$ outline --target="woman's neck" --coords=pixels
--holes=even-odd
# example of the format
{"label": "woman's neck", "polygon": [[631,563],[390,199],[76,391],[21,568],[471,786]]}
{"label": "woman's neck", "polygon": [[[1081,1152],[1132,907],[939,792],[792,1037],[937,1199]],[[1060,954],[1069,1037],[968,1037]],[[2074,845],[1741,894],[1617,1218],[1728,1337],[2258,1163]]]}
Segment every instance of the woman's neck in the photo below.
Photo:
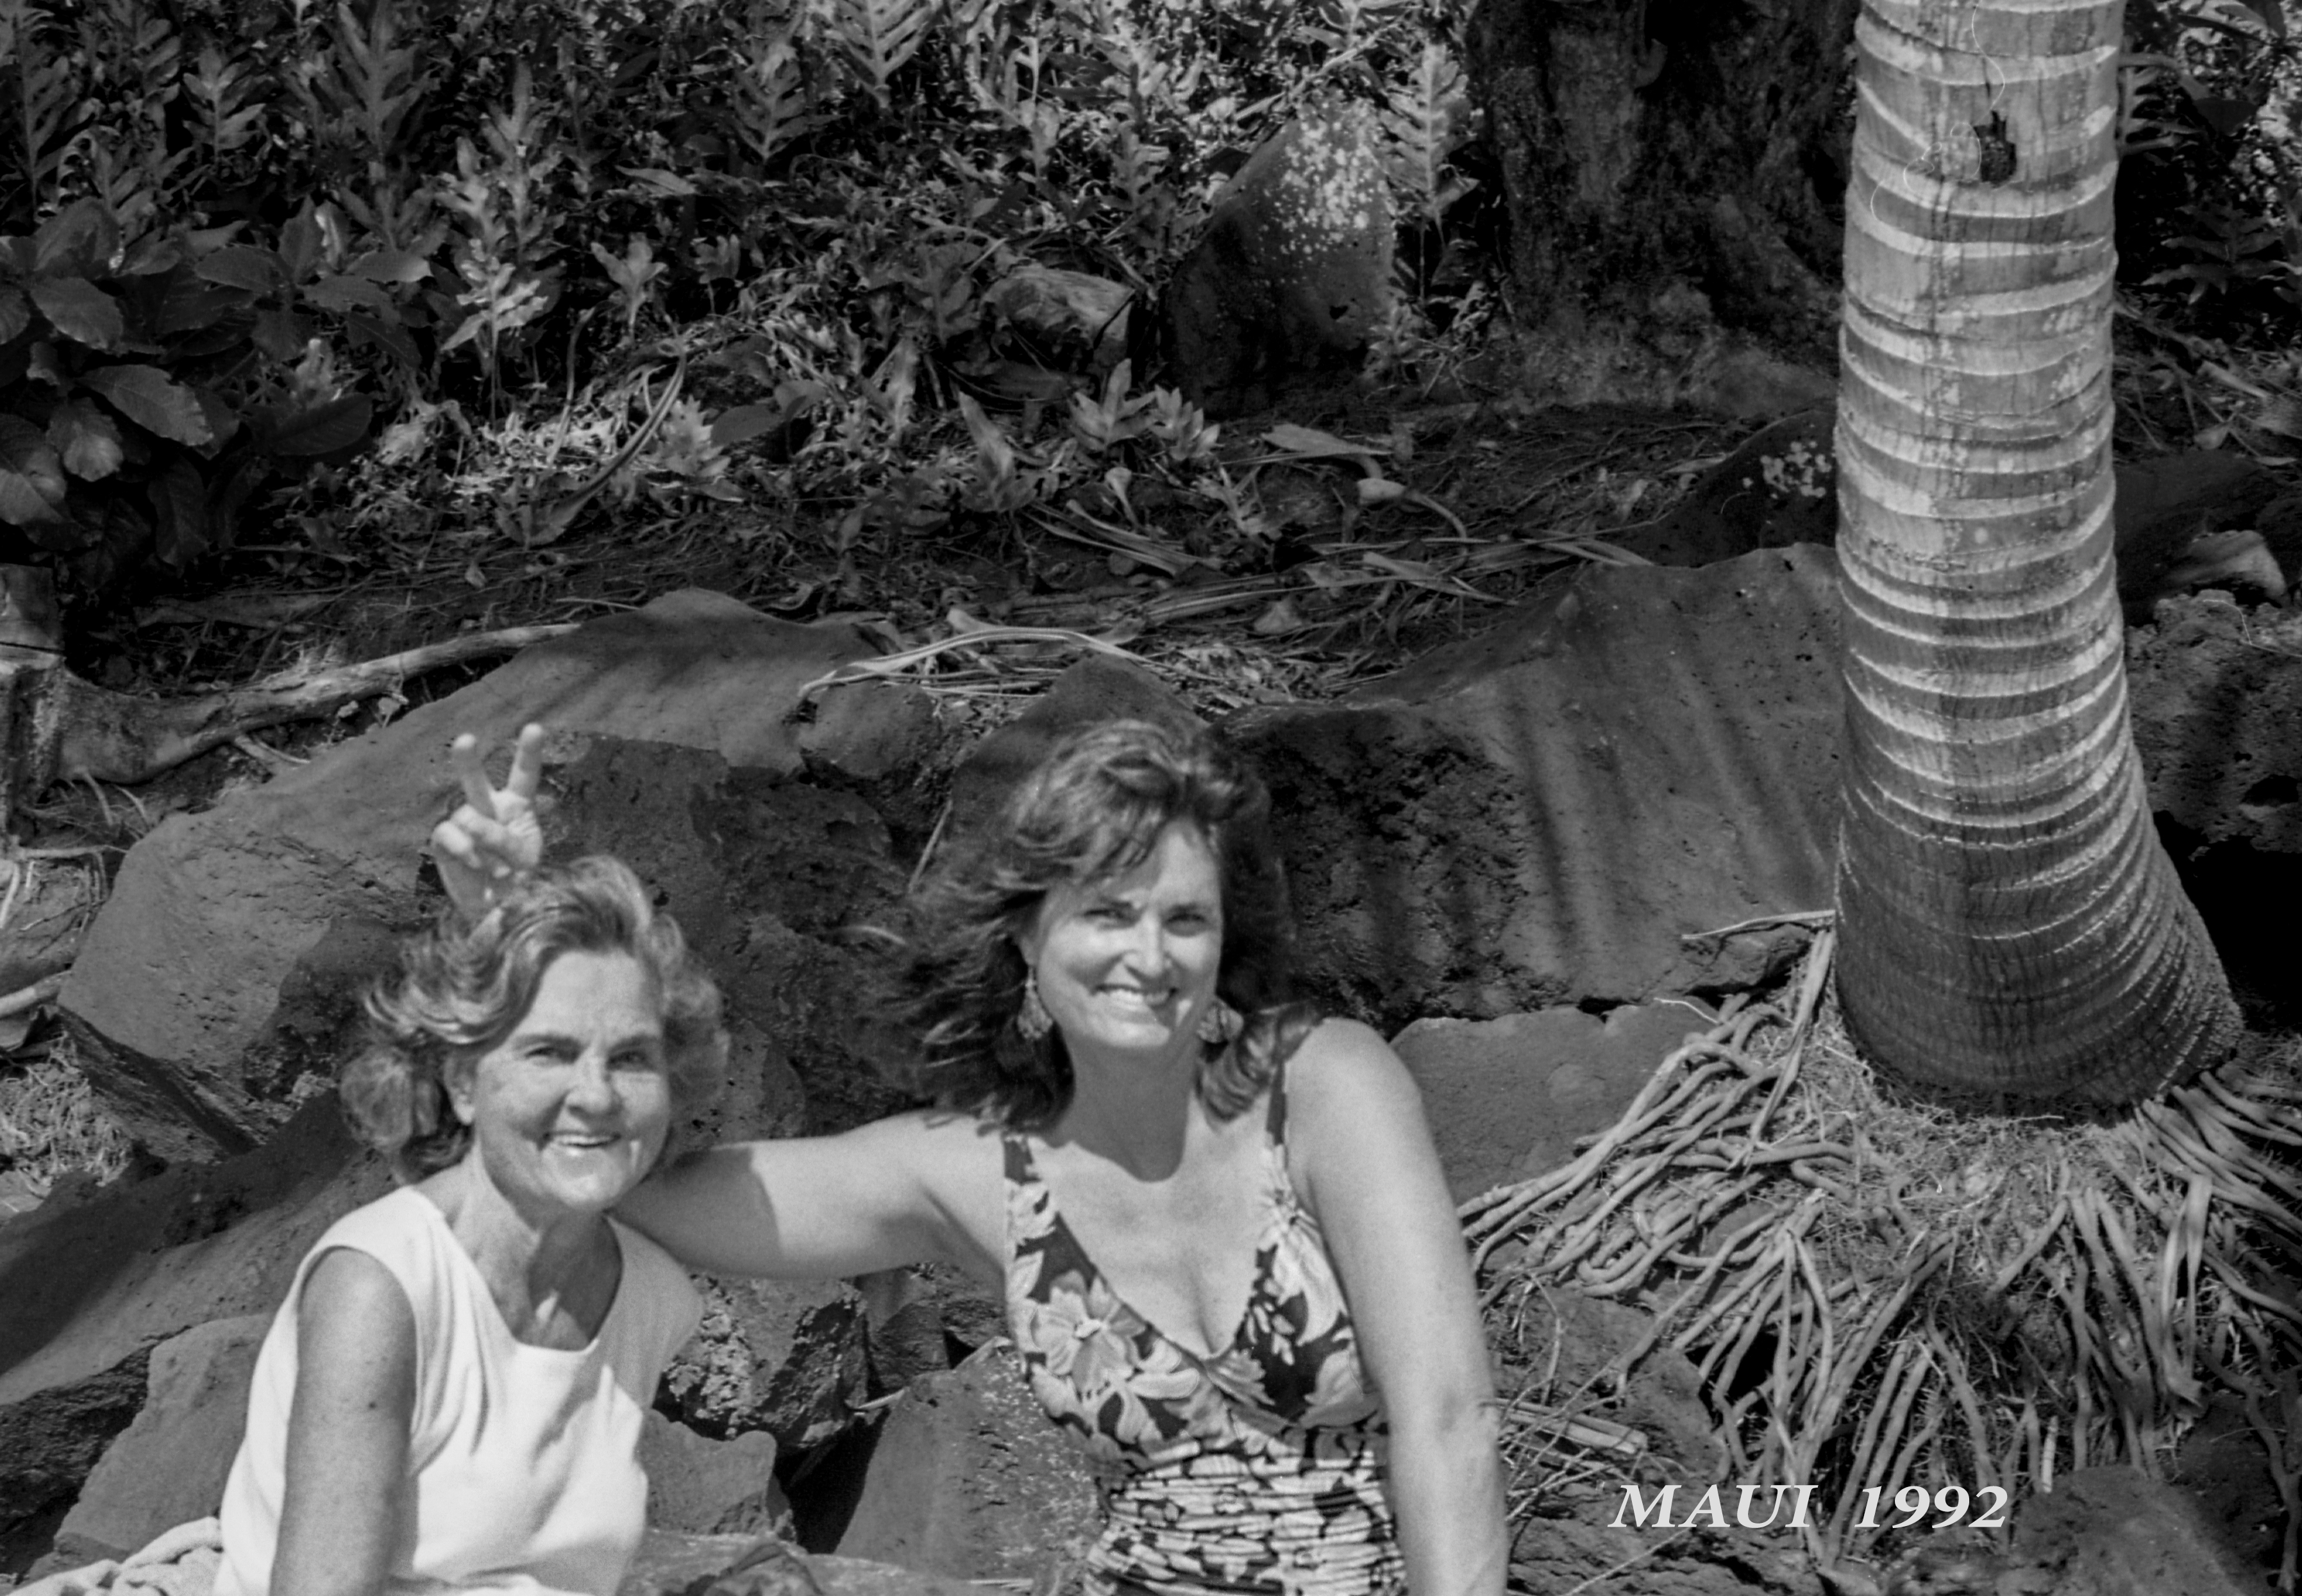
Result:
{"label": "woman's neck", "polygon": [[1069,1141],[1121,1165],[1141,1180],[1156,1180],[1172,1174],[1181,1160],[1192,1117],[1197,1111],[1198,1048],[1195,1043],[1165,1058],[1147,1058],[1138,1054],[1072,1056],[1074,1088],[1071,1102],[1056,1124],[1053,1139]]}
{"label": "woman's neck", "polygon": [[[444,1214],[451,1233],[475,1264],[515,1337],[550,1345],[566,1341],[571,1329],[582,1331],[577,1346],[589,1340],[602,1309],[601,1270],[614,1271],[618,1256],[604,1214],[566,1209],[543,1215],[527,1213],[504,1195],[491,1180],[475,1156],[423,1182],[423,1189]],[[604,1298],[612,1300],[613,1284],[609,1283]]]}

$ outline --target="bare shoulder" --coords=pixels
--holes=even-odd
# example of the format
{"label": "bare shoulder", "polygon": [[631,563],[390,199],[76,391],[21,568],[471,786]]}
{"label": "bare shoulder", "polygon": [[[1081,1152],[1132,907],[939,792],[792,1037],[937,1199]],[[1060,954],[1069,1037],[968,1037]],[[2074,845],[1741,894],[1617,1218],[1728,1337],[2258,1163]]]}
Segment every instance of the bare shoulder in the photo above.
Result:
{"label": "bare shoulder", "polygon": [[391,1271],[374,1256],[352,1247],[336,1246],[323,1254],[307,1272],[298,1306],[298,1332],[307,1337],[315,1331],[337,1336],[351,1335],[381,1344],[404,1331],[412,1345],[414,1315],[406,1294]]}
{"label": "bare shoulder", "polygon": [[1376,1031],[1357,1021],[1325,1019],[1303,1040],[1286,1065],[1288,1161],[1290,1173],[1319,1214],[1334,1195],[1407,1171],[1436,1170],[1436,1158],[1416,1083],[1398,1054]]}
{"label": "bare shoulder", "polygon": [[355,1248],[337,1246],[322,1255],[307,1273],[298,1304],[297,1348],[299,1390],[317,1382],[349,1400],[389,1394],[399,1407],[405,1407],[417,1358],[417,1332],[413,1307],[397,1279],[379,1259]]}
{"label": "bare shoulder", "polygon": [[1420,1092],[1402,1060],[1377,1031],[1356,1020],[1329,1018],[1322,1021],[1302,1041],[1286,1066],[1290,1120],[1310,1127],[1346,1129],[1357,1115],[1411,1107],[1419,1128],[1421,1111]]}

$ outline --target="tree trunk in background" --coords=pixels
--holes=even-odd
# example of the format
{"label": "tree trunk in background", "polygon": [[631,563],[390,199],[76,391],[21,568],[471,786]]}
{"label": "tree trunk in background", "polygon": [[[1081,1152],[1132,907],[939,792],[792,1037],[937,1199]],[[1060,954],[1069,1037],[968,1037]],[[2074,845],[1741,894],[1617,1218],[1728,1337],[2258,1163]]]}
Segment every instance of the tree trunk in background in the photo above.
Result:
{"label": "tree trunk in background", "polygon": [[1940,1087],[2027,1097],[2130,1102],[2222,1055],[2239,1023],[2216,955],[2155,837],[2130,734],[2112,552],[2111,391],[2113,135],[2122,0],[1866,0],[1858,27],[1860,105],[1847,216],[1838,455],[1847,688],[1837,985],[1849,1027],[1872,1060],[1901,1076]]}
{"label": "tree trunk in background", "polygon": [[1729,332],[1826,371],[1832,357],[1848,129],[1845,55],[1856,0],[1821,0],[1764,6],[1731,0],[1482,0],[1470,23],[1465,53],[1508,201],[1515,319],[1535,348],[1532,380],[1566,399],[1668,397],[1668,383]]}

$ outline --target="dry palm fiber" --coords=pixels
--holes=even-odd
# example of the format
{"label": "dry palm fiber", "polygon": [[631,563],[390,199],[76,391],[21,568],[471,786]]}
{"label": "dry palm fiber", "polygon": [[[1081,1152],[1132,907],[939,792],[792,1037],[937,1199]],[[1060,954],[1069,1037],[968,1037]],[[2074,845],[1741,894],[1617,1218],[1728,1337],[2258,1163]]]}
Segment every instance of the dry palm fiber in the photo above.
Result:
{"label": "dry palm fiber", "polygon": [[[1869,1551],[1886,1531],[1858,1523],[1864,1491],[1879,1487],[1882,1525],[1901,1487],[1999,1487],[2018,1498],[2073,1468],[2119,1461],[2157,1474],[2215,1385],[2244,1399],[2290,1508],[2302,1467],[2282,1439],[2302,1415],[2302,1305],[2285,1281],[2302,1249],[2302,1087],[2292,1054],[2212,1074],[2121,1115],[1967,1113],[1897,1095],[1856,1056],[1826,996],[1831,934],[1819,936],[1795,1002],[1735,1006],[1665,1061],[1623,1115],[1569,1165],[1465,1204],[1465,1229],[1483,1271],[1506,1239],[1521,1239],[1516,1257],[1487,1282],[1489,1302],[1557,1284],[1652,1310],[1651,1333],[1617,1360],[1623,1373],[1658,1345],[1683,1351],[1697,1367],[1732,1484],[1817,1486],[1808,1550],[1824,1568]],[[2296,1532],[2289,1526],[2281,1590],[2294,1589]]]}

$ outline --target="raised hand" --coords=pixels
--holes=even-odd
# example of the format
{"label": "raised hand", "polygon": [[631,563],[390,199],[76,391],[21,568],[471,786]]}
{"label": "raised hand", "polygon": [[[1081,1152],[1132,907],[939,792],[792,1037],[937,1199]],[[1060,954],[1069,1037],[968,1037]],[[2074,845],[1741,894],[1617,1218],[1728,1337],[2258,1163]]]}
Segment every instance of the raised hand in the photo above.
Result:
{"label": "raised hand", "polygon": [[522,728],[515,745],[510,769],[503,788],[489,785],[477,737],[462,733],[451,743],[450,758],[466,801],[433,830],[429,845],[443,885],[458,911],[467,920],[477,920],[493,907],[501,893],[533,872],[542,860],[542,836],[536,799],[542,765],[543,727],[532,722]]}

